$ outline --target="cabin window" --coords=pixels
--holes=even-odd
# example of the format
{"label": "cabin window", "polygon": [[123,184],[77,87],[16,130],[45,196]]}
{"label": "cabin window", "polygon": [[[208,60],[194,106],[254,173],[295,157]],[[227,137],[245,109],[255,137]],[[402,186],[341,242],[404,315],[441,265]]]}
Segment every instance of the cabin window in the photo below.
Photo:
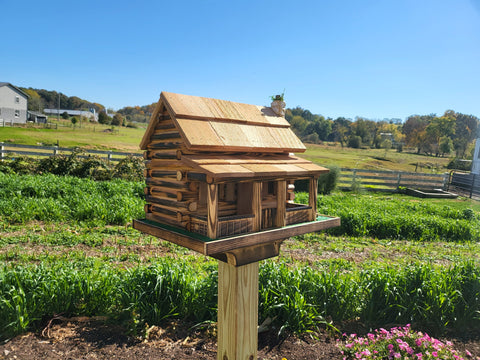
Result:
{"label": "cabin window", "polygon": [[[227,183],[225,184],[218,184],[218,198],[219,202],[228,202],[232,203],[237,201],[237,184],[233,183]],[[205,207],[207,206],[207,183],[200,183],[199,192],[199,205]]]}
{"label": "cabin window", "polygon": [[20,103],[20,99],[19,96],[15,96],[15,103]]}
{"label": "cabin window", "polygon": [[262,185],[262,199],[265,199],[273,197],[276,195],[276,182],[272,181],[267,181],[269,182],[263,182]]}
{"label": "cabin window", "polygon": [[19,110],[15,110],[15,112],[14,116],[18,118],[20,115],[20,111]]}
{"label": "cabin window", "polygon": [[237,195],[237,184],[233,183],[228,183],[224,184],[219,184],[219,201],[233,202],[236,201]]}

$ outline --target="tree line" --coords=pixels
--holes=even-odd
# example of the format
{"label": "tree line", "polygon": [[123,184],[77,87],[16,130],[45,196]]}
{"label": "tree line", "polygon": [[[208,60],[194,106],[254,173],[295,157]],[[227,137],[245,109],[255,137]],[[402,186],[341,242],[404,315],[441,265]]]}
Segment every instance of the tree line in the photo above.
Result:
{"label": "tree line", "polygon": [[[107,110],[105,106],[101,104],[82,99],[76,96],[68,96],[59,92],[40,89],[35,89],[31,88],[19,88],[29,95],[28,104],[28,111],[43,112],[44,109],[58,109],[78,110],[91,111],[93,108],[98,115],[99,124],[109,124],[119,126],[127,126],[135,122],[148,122],[156,103],[143,106],[127,106],[115,112],[112,108]],[[66,117],[62,115],[63,118],[68,118],[68,113]]]}
{"label": "tree line", "polygon": [[[344,146],[356,148],[364,147],[389,149],[393,147],[401,151],[404,146],[415,148],[417,152],[435,156],[443,156],[455,151],[458,158],[465,158],[469,156],[469,147],[480,133],[479,128],[480,121],[476,116],[463,114],[450,110],[439,116],[435,114],[409,116],[405,122],[396,118],[377,121],[358,116],[354,120],[343,117],[334,119],[311,113],[311,112],[298,106],[294,108],[287,108],[284,115],[291,125],[293,130],[305,143],[318,143],[326,141],[337,142]],[[115,111],[106,109],[102,104],[85,100],[75,96],[70,97],[59,92],[40,89],[20,88],[29,95],[28,110],[41,112],[45,108],[56,108],[76,110],[86,110],[95,109],[99,116],[99,123],[121,126],[131,125],[136,122],[148,122],[157,103],[141,106],[127,106]],[[115,112],[113,116],[108,115]]]}
{"label": "tree line", "polygon": [[43,112],[44,109],[56,109],[83,110],[87,111],[94,108],[96,112],[105,111],[105,107],[101,104],[85,100],[75,96],[68,96],[58,92],[41,89],[27,88],[19,88],[29,95],[28,104],[28,110],[30,111]]}
{"label": "tree line", "polygon": [[399,119],[386,119],[377,121],[357,116],[354,120],[341,117],[334,119],[311,113],[310,111],[299,107],[291,109],[286,109],[285,116],[287,120],[291,125],[293,130],[305,143],[318,143],[326,141],[337,142],[344,146],[355,148],[367,147],[388,149],[393,147],[400,151],[406,146],[416,149],[417,153],[422,153],[433,156],[443,156],[455,151],[457,158],[464,158],[470,156],[468,152],[469,147],[477,137],[480,121],[476,116],[459,113],[448,109],[441,117],[435,114],[423,115],[410,115],[404,123]]}

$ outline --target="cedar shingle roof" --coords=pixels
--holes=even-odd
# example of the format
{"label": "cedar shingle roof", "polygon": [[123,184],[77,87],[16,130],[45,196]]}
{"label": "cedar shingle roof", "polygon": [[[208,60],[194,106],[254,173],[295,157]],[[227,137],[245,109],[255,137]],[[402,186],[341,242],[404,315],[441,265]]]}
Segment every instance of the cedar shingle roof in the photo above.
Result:
{"label": "cedar shingle roof", "polygon": [[305,152],[305,147],[291,129],[289,124],[284,117],[275,115],[272,108],[215,99],[162,92],[159,102],[142,141],[140,147],[145,150],[157,121],[156,115],[164,105],[180,133],[185,144],[189,150],[204,151],[237,152],[280,152],[284,153],[293,152]]}

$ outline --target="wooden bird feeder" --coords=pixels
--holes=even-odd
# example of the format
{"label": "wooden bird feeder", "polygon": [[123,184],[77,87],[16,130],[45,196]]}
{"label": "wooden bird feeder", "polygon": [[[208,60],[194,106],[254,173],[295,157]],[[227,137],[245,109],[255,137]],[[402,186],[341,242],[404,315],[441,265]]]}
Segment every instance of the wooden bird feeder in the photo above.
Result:
{"label": "wooden bird feeder", "polygon": [[[318,176],[329,170],[295,156],[293,152],[304,152],[306,148],[293,132],[285,118],[276,114],[271,108],[221,100],[162,92],[140,145],[146,160],[146,220],[134,220],[134,228],[219,260],[218,309],[218,360],[256,359],[258,310],[258,261],[279,255],[281,242],[289,237],[340,225],[340,218],[317,215],[316,209]],[[309,179],[309,204],[305,205],[294,203],[294,180]]]}

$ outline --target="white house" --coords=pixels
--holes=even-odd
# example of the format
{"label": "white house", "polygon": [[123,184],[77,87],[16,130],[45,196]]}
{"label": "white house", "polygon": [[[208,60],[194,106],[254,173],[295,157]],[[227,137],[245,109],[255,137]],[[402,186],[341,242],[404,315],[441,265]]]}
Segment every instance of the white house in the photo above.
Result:
{"label": "white house", "polygon": [[473,159],[471,172],[475,174],[479,174],[480,176],[480,136],[478,139],[477,137],[476,144]]}
{"label": "white house", "polygon": [[28,95],[24,92],[18,88],[9,83],[5,82],[0,82],[0,122],[2,125],[6,123],[27,123],[27,115]]}

